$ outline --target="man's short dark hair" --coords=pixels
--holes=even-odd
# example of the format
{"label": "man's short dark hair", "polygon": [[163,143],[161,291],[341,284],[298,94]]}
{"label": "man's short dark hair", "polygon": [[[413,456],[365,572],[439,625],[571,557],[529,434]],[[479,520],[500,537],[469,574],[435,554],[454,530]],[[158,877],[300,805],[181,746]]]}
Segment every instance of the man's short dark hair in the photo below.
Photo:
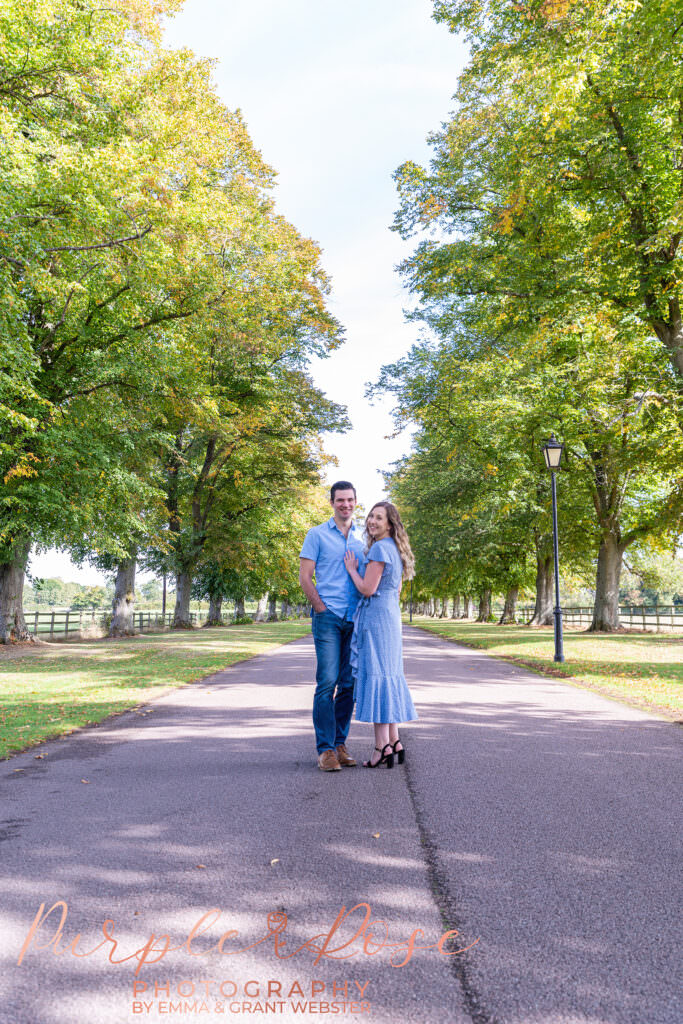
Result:
{"label": "man's short dark hair", "polygon": [[333,484],[330,489],[330,501],[334,502],[335,493],[339,490],[353,490],[355,500],[357,497],[355,488],[351,482],[342,480],[343,481],[338,481]]}

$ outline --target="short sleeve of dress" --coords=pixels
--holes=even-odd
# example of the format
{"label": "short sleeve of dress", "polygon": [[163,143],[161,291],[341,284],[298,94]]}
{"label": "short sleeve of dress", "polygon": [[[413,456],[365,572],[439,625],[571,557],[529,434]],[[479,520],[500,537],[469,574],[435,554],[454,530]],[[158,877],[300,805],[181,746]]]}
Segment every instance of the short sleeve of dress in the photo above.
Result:
{"label": "short sleeve of dress", "polygon": [[317,561],[320,551],[320,541],[318,533],[315,528],[311,528],[307,533],[302,546],[300,557]]}
{"label": "short sleeve of dress", "polygon": [[390,547],[386,540],[382,540],[374,543],[369,550],[367,556],[367,560],[387,563],[391,564],[392,560]]}

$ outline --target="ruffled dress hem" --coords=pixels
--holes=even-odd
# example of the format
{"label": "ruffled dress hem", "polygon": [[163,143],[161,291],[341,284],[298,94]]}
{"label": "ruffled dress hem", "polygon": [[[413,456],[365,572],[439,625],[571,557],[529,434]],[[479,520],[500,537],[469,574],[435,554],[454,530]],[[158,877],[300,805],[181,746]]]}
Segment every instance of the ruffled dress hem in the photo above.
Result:
{"label": "ruffled dress hem", "polygon": [[[373,685],[373,679],[369,676],[361,701],[357,702],[355,716],[357,721],[380,724],[401,723],[417,720],[418,717],[404,676],[377,677],[377,686]],[[388,697],[386,691],[389,686],[393,689],[393,693]],[[384,691],[379,689],[380,683]]]}

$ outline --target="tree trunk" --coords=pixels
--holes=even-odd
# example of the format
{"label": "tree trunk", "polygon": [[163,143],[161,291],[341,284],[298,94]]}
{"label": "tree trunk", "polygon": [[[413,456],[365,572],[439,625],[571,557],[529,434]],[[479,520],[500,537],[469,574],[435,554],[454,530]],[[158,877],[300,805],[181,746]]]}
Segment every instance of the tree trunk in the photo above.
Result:
{"label": "tree trunk", "polygon": [[235,600],[235,619],[245,618],[245,608],[244,597],[241,597]]}
{"label": "tree trunk", "polygon": [[473,600],[471,595],[464,595],[462,619],[468,619],[472,618],[473,614]]}
{"label": "tree trunk", "polygon": [[190,604],[192,579],[189,571],[183,570],[176,573],[176,598],[172,628],[176,629],[180,628],[189,629],[193,628],[190,612]]}
{"label": "tree trunk", "polygon": [[448,616],[448,599],[444,597],[441,600],[441,607],[440,618],[444,618]]}
{"label": "tree trunk", "polygon": [[291,611],[291,605],[286,600],[282,600],[281,605],[281,610],[280,617],[282,621],[290,617]]}
{"label": "tree trunk", "polygon": [[519,587],[515,586],[508,589],[506,594],[503,612],[499,621],[499,624],[516,623],[516,609]]}
{"label": "tree trunk", "polygon": [[0,566],[0,641],[5,644],[13,642],[32,640],[32,636],[28,633],[23,612],[23,595],[24,581],[30,549],[30,540],[22,539],[14,542],[11,555],[5,563]]}
{"label": "tree trunk", "polygon": [[277,599],[274,597],[269,595],[268,600],[268,616],[267,621],[277,621]]}
{"label": "tree trunk", "polygon": [[223,594],[213,595],[209,594],[209,606],[208,617],[205,626],[223,626],[222,613]]}
{"label": "tree trunk", "polygon": [[[672,366],[679,377],[683,379],[683,320],[678,302],[674,300],[669,306],[670,316],[669,324],[664,320],[654,320],[652,324],[658,337],[669,350]],[[657,305],[653,303],[653,309]]]}
{"label": "tree trunk", "polygon": [[528,625],[533,626],[551,625],[554,623],[553,608],[553,555],[537,552],[536,596],[534,613]]}
{"label": "tree trunk", "polygon": [[479,622],[487,622],[491,614],[491,596],[492,592],[490,588],[484,590],[480,593],[479,600],[479,606],[478,615],[476,621]]}
{"label": "tree trunk", "polygon": [[268,595],[265,595],[258,599],[255,617],[255,622],[261,622],[266,621],[268,606]]}
{"label": "tree trunk", "polygon": [[451,618],[454,619],[460,618],[461,612],[461,599],[460,594],[455,594],[452,599],[452,609]]}
{"label": "tree trunk", "polygon": [[610,532],[603,536],[599,549],[596,579],[596,591],[592,621],[589,632],[612,632],[618,630],[620,625],[619,614],[619,586],[623,555],[623,548],[617,540],[614,534]]}
{"label": "tree trunk", "polygon": [[119,561],[116,574],[115,591],[112,606],[113,615],[109,631],[109,637],[134,635],[135,578],[136,570],[136,555]]}

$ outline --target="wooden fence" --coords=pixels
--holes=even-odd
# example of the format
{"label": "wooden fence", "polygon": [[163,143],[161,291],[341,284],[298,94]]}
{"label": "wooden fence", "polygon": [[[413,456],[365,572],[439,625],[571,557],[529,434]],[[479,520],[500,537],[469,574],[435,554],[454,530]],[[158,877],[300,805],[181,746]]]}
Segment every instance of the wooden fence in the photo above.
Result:
{"label": "wooden fence", "polygon": [[[35,635],[43,639],[60,639],[75,638],[90,631],[107,633],[112,614],[102,609],[69,609],[48,612],[35,610],[25,613],[27,628]],[[156,611],[142,611],[133,613],[133,628],[139,632],[161,630],[171,627],[173,620],[173,613],[169,612],[164,615]],[[198,626],[207,620],[207,612],[191,612],[190,616],[193,626]],[[234,613],[222,613],[222,620],[227,624],[234,619]]]}
{"label": "wooden fence", "polygon": [[[621,627],[652,631],[675,630],[683,630],[683,605],[659,605],[650,607],[626,605],[619,607]],[[564,624],[570,626],[589,626],[593,616],[593,606],[570,606],[562,608]],[[534,607],[529,605],[517,607],[517,619],[527,624],[533,616]]]}

